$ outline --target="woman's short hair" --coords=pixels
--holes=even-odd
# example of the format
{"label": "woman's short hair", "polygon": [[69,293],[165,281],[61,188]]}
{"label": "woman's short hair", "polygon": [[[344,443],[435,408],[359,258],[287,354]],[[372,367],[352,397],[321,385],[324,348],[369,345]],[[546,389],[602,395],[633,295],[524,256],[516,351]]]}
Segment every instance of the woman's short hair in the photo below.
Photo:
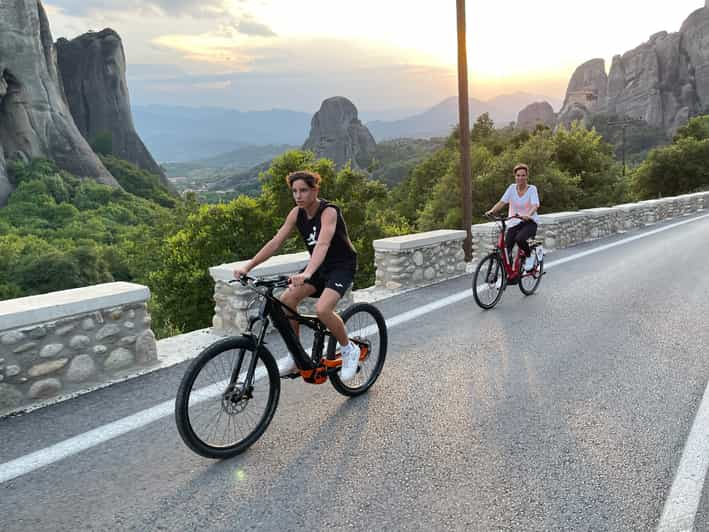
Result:
{"label": "woman's short hair", "polygon": [[321,181],[321,177],[317,172],[308,171],[302,170],[304,171],[296,171],[291,173],[286,176],[286,181],[289,187],[292,187],[293,183],[297,180],[303,180],[310,188],[314,188],[319,187]]}
{"label": "woman's short hair", "polygon": [[529,173],[529,170],[528,165],[522,163],[518,163],[520,164],[515,165],[513,169],[513,175],[516,175],[516,172],[520,169],[524,169],[528,177]]}

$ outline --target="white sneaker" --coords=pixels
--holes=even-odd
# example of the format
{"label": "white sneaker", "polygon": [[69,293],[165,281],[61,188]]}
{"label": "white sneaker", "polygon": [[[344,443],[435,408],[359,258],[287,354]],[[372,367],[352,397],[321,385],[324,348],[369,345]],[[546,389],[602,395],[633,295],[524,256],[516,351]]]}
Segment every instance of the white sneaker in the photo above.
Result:
{"label": "white sneaker", "polygon": [[293,358],[289,353],[282,362],[279,363],[279,376],[285,376],[290,375],[298,372],[297,367]]}
{"label": "white sneaker", "polygon": [[525,259],[524,265],[524,269],[527,271],[531,271],[534,269],[535,265],[535,255],[531,255]]}
{"label": "white sneaker", "polygon": [[347,345],[341,348],[342,366],[339,375],[340,380],[344,381],[348,381],[353,378],[357,371],[361,351],[357,345],[350,341]]}

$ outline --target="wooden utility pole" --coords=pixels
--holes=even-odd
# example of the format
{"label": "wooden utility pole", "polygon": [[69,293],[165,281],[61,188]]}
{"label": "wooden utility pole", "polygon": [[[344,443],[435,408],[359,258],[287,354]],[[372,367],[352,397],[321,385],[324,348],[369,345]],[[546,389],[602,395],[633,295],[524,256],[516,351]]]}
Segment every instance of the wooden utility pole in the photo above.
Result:
{"label": "wooden utility pole", "polygon": [[607,124],[609,126],[620,126],[622,129],[622,141],[621,145],[622,163],[622,175],[625,176],[626,172],[626,128],[630,126],[642,124],[642,121],[638,119],[634,119],[630,117],[627,117],[622,119],[613,121],[608,121]]}
{"label": "wooden utility pole", "polygon": [[463,246],[466,262],[472,262],[472,234],[471,230],[472,220],[472,193],[470,129],[467,62],[465,0],[456,0],[457,4],[458,67],[459,99],[459,124],[461,159],[461,172],[463,199],[463,222],[466,232],[466,236]]}

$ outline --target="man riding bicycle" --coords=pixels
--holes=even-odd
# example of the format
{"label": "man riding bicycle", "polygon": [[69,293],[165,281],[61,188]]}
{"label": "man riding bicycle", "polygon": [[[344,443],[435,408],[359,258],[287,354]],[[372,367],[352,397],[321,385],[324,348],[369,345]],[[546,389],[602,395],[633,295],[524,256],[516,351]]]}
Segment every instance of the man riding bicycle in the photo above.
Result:
{"label": "man riding bicycle", "polygon": [[[275,254],[290,235],[294,228],[298,229],[311,256],[308,264],[302,272],[290,276],[290,285],[280,298],[283,303],[295,310],[301,301],[307,297],[317,297],[316,314],[338,341],[342,357],[342,366],[339,376],[342,381],[350,380],[356,373],[361,349],[349,340],[345,324],[335,310],[336,305],[353,283],[357,262],[356,252],[349,238],[347,228],[339,207],[318,197],[321,179],[318,173],[307,171],[295,171],[286,176],[286,181],[292,192],[296,205],[288,214],[283,224],[274,237],[244,266],[234,271],[234,277],[238,279]],[[289,364],[283,371],[285,375],[297,368],[291,357]],[[298,323],[291,321],[294,331],[298,334]]]}

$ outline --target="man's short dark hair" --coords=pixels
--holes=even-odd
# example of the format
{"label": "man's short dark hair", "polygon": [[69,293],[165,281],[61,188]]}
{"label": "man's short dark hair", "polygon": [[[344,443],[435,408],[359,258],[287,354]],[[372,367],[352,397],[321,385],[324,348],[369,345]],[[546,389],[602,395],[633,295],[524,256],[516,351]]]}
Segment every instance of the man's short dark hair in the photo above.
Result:
{"label": "man's short dark hair", "polygon": [[321,181],[321,177],[318,173],[310,171],[302,170],[304,171],[296,171],[291,173],[286,176],[286,181],[289,187],[292,187],[293,183],[297,180],[304,180],[307,185],[311,188],[319,187]]}

